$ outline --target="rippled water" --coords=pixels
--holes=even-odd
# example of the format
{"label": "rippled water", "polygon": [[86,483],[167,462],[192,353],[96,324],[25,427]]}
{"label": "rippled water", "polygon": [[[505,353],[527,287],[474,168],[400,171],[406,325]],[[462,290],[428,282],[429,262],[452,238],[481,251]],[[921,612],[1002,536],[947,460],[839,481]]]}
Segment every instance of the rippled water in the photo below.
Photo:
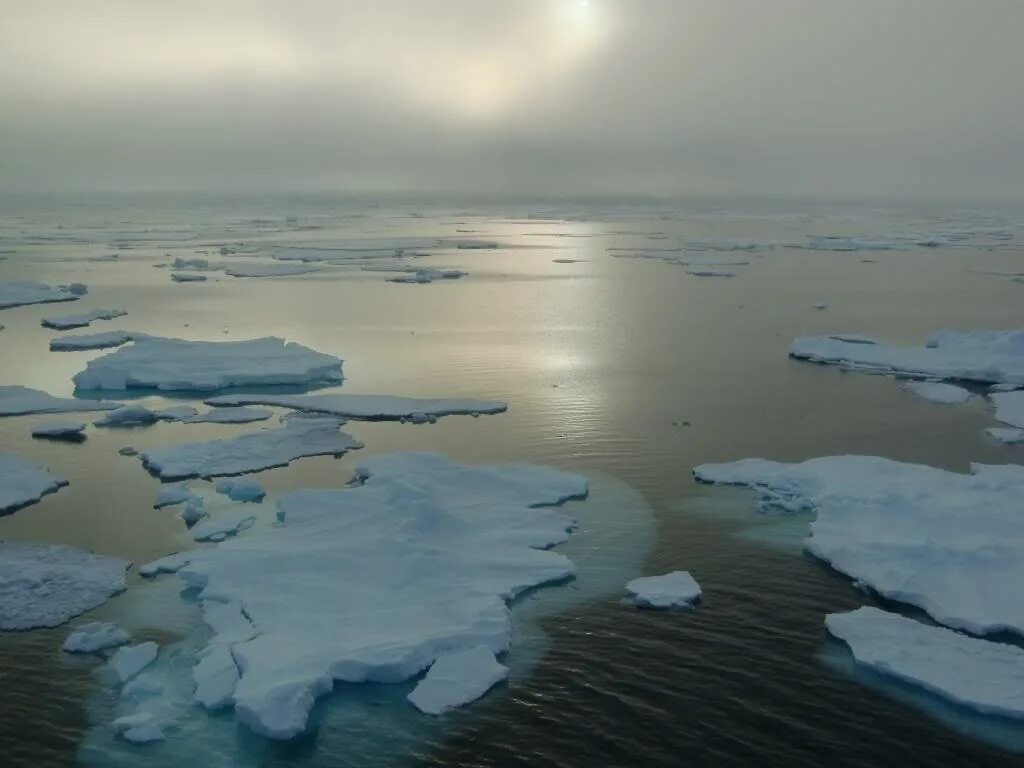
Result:
{"label": "rippled water", "polygon": [[[350,423],[367,449],[345,459],[313,458],[259,474],[272,495],[303,485],[340,486],[360,455],[410,449],[439,450],[471,463],[523,459],[584,473],[595,481],[593,497],[571,508],[581,533],[563,549],[581,566],[577,582],[536,592],[516,608],[513,680],[475,705],[437,721],[408,712],[402,685],[339,690],[317,707],[318,729],[294,744],[267,743],[220,715],[203,764],[284,766],[503,765],[1020,765],[1018,726],[977,718],[851,670],[845,650],[825,637],[823,615],[872,601],[798,548],[806,520],[757,517],[746,493],[695,486],[689,470],[696,463],[756,456],[785,460],[837,453],[869,453],[965,471],[969,461],[1020,462],[1024,448],[994,447],[980,432],[993,421],[981,399],[957,408],[917,400],[886,378],[851,374],[787,359],[788,342],[799,333],[857,332],[915,344],[935,328],[1020,327],[1024,285],[986,272],[1024,272],[1020,242],[1024,213],[1010,209],[892,208],[694,204],[541,206],[527,203],[454,203],[443,208],[321,199],[204,201],[149,199],[74,205],[34,202],[0,217],[0,278],[89,283],[89,300],[0,312],[1,380],[70,395],[70,378],[94,353],[50,353],[39,317],[95,307],[123,307],[129,314],[89,330],[121,328],[199,339],[279,335],[345,358],[345,392],[502,398],[511,404],[502,416],[442,419],[432,426]],[[2,538],[62,542],[144,562],[172,550],[182,534],[174,511],[149,508],[158,483],[116,449],[128,443],[138,448],[247,432],[252,426],[162,424],[139,430],[94,430],[82,446],[32,441],[28,429],[52,416],[0,419],[0,447],[44,464],[71,481],[71,487],[0,521]],[[129,750],[102,730],[106,691],[93,675],[94,661],[65,658],[58,649],[68,628],[0,635],[0,745],[5,765],[175,764],[169,745]],[[416,263],[467,269],[462,281],[421,286],[387,284],[381,274],[345,269],[283,279],[245,280],[213,275],[208,283],[176,285],[152,263],[229,242],[274,243],[398,236],[483,238],[501,242],[500,250],[443,250]],[[199,627],[196,611],[161,583],[132,577],[130,590],[88,616],[125,622],[140,637],[174,644]],[[612,258],[609,247],[663,247],[666,243],[764,243],[732,279],[697,278],[660,261]],[[631,576],[678,568],[692,570],[706,592],[699,610],[683,613],[641,612],[621,602],[621,585]],[[791,248],[809,235],[870,237],[899,245],[899,250],[839,252]],[[906,245],[929,235],[944,235],[940,248]],[[115,250],[120,243],[118,263],[85,260]],[[538,211],[566,219],[525,218]]]}

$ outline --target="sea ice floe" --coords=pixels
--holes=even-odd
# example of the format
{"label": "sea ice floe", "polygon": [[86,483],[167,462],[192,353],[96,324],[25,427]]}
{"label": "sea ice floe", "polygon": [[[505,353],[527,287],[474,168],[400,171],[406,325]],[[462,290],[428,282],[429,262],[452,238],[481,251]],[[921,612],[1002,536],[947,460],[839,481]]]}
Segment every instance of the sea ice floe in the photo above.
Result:
{"label": "sea ice floe", "polygon": [[302,263],[252,263],[250,264],[232,264],[224,269],[227,275],[240,278],[247,277],[253,278],[297,275],[321,271],[321,267]]}
{"label": "sea ice floe", "polygon": [[161,487],[154,502],[153,506],[158,509],[166,506],[170,506],[184,503],[196,497],[196,496],[185,484],[169,484]]}
{"label": "sea ice floe", "polygon": [[1024,429],[1012,428],[1005,428],[993,427],[985,430],[987,435],[998,442],[1007,445],[1016,445],[1024,443]]}
{"label": "sea ice floe", "polygon": [[259,481],[253,478],[235,477],[230,477],[217,481],[215,488],[218,493],[226,495],[233,501],[246,502],[261,502],[266,494],[265,489]]}
{"label": "sea ice floe", "polygon": [[[217,547],[172,557],[165,568],[177,568],[187,584],[201,589],[199,599],[233,602],[258,635],[230,646],[240,677],[232,695],[238,716],[257,731],[274,738],[290,738],[304,731],[314,699],[330,691],[334,681],[400,682],[421,672],[443,656],[482,645],[493,655],[507,650],[510,637],[509,601],[526,589],[571,576],[574,567],[565,557],[546,548],[566,540],[572,522],[552,505],[587,494],[586,478],[545,468],[522,465],[463,467],[437,454],[400,454],[373,458],[356,469],[362,485],[338,490],[308,489],[287,494],[279,500],[279,525],[256,528]],[[208,619],[215,633],[210,646],[223,646],[239,621],[219,622]]]}
{"label": "sea ice floe", "polygon": [[663,575],[636,578],[628,582],[626,588],[636,604],[645,607],[662,609],[669,608],[690,608],[702,595],[701,589],[696,581],[688,571],[674,571]]}
{"label": "sea ice floe", "polygon": [[66,546],[17,543],[0,541],[0,630],[25,630],[40,627],[55,627],[82,613],[98,606],[126,588],[126,570],[131,563],[122,559],[103,556]]}
{"label": "sea ice floe", "polygon": [[82,422],[52,422],[39,425],[32,428],[31,433],[33,437],[60,440],[80,440],[84,438],[84,431],[87,425]]}
{"label": "sea ice floe", "polygon": [[73,376],[75,385],[82,390],[121,390],[129,388],[154,388],[162,390],[198,390],[207,391],[239,386],[276,385],[306,385],[335,383],[341,380],[341,361],[333,356],[317,352],[300,344],[272,337],[227,342],[191,341],[170,338],[146,337],[128,346],[89,362],[86,369]]}
{"label": "sea ice floe", "polygon": [[827,615],[826,622],[827,631],[848,645],[856,662],[883,674],[894,677],[961,705],[989,715],[1024,719],[1024,649],[1012,645],[974,638],[946,628],[929,625],[872,607],[863,607],[848,613]]}
{"label": "sea ice floe", "polygon": [[140,454],[147,469],[165,480],[242,474],[285,465],[301,457],[324,455],[340,455],[350,450],[361,448],[362,444],[347,433],[339,431],[339,422],[335,419],[295,419],[287,422],[283,427],[252,432],[228,439],[163,446]]}
{"label": "sea ice floe", "polygon": [[179,516],[187,526],[191,527],[196,525],[200,520],[208,515],[205,509],[205,502],[203,498],[198,496],[192,496],[186,503]]}
{"label": "sea ice floe", "polygon": [[21,458],[13,454],[0,452],[0,515],[4,515],[26,506],[36,503],[45,495],[56,492],[62,487],[68,485],[67,481],[51,474],[49,470]]}
{"label": "sea ice floe", "polygon": [[79,295],[66,289],[54,288],[42,283],[31,281],[15,281],[11,282],[0,282],[0,310],[18,306],[41,303],[72,301],[79,299]]}
{"label": "sea ice floe", "polygon": [[497,661],[493,652],[485,645],[478,645],[470,648],[441,656],[432,665],[424,678],[408,696],[408,700],[418,709],[427,714],[439,715],[449,710],[476,701],[498,683],[507,678],[509,669]]}
{"label": "sea ice floe", "polygon": [[82,351],[118,347],[142,336],[136,332],[117,330],[88,334],[68,335],[51,339],[49,346],[51,351]]}
{"label": "sea ice floe", "polygon": [[220,709],[232,705],[234,700],[233,695],[240,676],[238,668],[233,658],[229,644],[211,646],[193,669],[193,678],[196,685],[194,697],[196,702],[210,710]]}
{"label": "sea ice floe", "polygon": [[222,541],[226,538],[234,535],[251,527],[255,521],[255,516],[239,511],[225,511],[220,513],[215,517],[209,517],[205,520],[194,525],[191,531],[192,539],[197,542],[208,541]]}
{"label": "sea ice floe", "polygon": [[124,426],[135,426],[151,424],[161,420],[158,413],[142,406],[133,406],[129,405],[108,412],[101,418],[92,423],[96,426],[101,427]]}
{"label": "sea ice floe", "polygon": [[706,464],[693,469],[699,481],[750,486],[760,494],[759,509],[815,513],[804,548],[833,567],[890,599],[920,606],[939,622],[978,634],[1007,631],[1024,634],[1024,592],[1016,587],[1024,581],[1024,532],[1020,500],[1024,492],[1024,466],[973,464],[969,475],[863,455],[815,458],[795,465],[752,458],[726,464]]}
{"label": "sea ice floe", "polygon": [[995,418],[1001,422],[1017,428],[1024,428],[1024,391],[1011,391],[992,394],[988,396],[995,408]]}
{"label": "sea ice floe", "polygon": [[123,645],[129,642],[130,637],[128,633],[113,623],[91,622],[79,626],[66,638],[61,649],[70,653],[92,653]]}
{"label": "sea ice floe", "polygon": [[111,656],[108,665],[118,683],[123,684],[129,681],[157,658],[158,652],[158,646],[156,642],[149,641],[132,646],[123,646]]}
{"label": "sea ice floe", "polygon": [[461,278],[467,275],[465,271],[454,269],[411,269],[406,271],[410,274],[386,278],[388,282],[426,284],[441,280],[452,280]]}
{"label": "sea ice floe", "polygon": [[46,317],[40,321],[43,326],[58,330],[68,330],[87,326],[98,320],[108,320],[123,316],[127,314],[123,309],[97,309],[89,312],[72,315]]}
{"label": "sea ice floe", "polygon": [[165,556],[149,563],[143,565],[139,567],[139,573],[143,576],[154,576],[166,573],[175,573],[187,564],[193,556],[192,552],[186,551]]}
{"label": "sea ice floe", "polygon": [[180,283],[195,282],[202,282],[208,279],[206,275],[186,272],[175,272],[170,275],[172,281]]}
{"label": "sea ice floe", "polygon": [[727,278],[735,276],[735,272],[721,269],[688,269],[687,274],[700,277],[714,277]]}
{"label": "sea ice floe", "polygon": [[9,416],[46,413],[85,412],[91,411],[112,410],[122,407],[120,402],[54,397],[43,391],[16,385],[0,385],[0,416]]}
{"label": "sea ice floe", "polygon": [[929,337],[926,347],[898,347],[887,344],[855,342],[839,336],[822,336],[800,337],[793,341],[789,353],[793,357],[821,363],[835,364],[849,369],[873,373],[894,374],[920,378],[956,379],[986,383],[1024,383],[1024,329],[1003,331],[980,330],[967,332],[940,331]]}
{"label": "sea ice floe", "polygon": [[329,414],[343,418],[374,420],[391,420],[412,417],[415,413],[435,416],[502,413],[507,409],[507,402],[464,398],[418,398],[378,395],[336,394],[312,394],[308,395],[227,395],[208,398],[206,404],[214,406],[230,406],[259,405],[288,408],[305,412]]}
{"label": "sea ice floe", "polygon": [[971,392],[961,387],[946,383],[923,381],[914,381],[905,383],[904,388],[917,396],[935,403],[946,404],[963,404],[971,398]]}
{"label": "sea ice floe", "polygon": [[269,410],[244,407],[232,407],[230,408],[216,408],[201,414],[196,414],[182,420],[186,423],[222,423],[241,424],[267,420],[274,414]]}

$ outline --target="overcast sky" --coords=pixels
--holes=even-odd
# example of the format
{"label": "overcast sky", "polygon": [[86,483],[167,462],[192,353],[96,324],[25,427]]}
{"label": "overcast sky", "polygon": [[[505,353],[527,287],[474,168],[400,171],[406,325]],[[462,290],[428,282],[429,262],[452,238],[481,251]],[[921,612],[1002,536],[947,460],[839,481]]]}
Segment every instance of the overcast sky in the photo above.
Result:
{"label": "overcast sky", "polygon": [[359,0],[0,0],[0,191],[85,189],[366,190],[474,190],[536,194],[616,194],[1024,197],[1024,0]]}

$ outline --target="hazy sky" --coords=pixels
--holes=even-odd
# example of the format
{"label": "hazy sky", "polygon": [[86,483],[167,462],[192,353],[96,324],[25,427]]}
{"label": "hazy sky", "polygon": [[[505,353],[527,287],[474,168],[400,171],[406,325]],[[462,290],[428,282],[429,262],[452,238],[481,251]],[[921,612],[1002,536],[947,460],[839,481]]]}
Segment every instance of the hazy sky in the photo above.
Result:
{"label": "hazy sky", "polygon": [[477,190],[545,194],[869,195],[1024,196],[1024,0],[360,0],[0,0],[0,191],[83,189],[202,189]]}

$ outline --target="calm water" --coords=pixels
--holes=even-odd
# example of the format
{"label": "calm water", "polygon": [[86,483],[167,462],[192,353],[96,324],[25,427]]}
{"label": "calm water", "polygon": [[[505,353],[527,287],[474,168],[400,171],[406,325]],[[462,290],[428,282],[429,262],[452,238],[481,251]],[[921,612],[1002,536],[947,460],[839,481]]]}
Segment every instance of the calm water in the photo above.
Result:
{"label": "calm water", "polygon": [[[872,601],[842,577],[799,552],[806,519],[758,517],[745,493],[694,485],[689,468],[698,463],[758,456],[789,461],[835,453],[869,453],[963,471],[970,462],[1021,462],[1024,448],[995,447],[981,433],[993,421],[983,401],[948,408],[913,398],[894,381],[790,361],[785,349],[800,333],[855,332],[916,344],[936,328],[1019,327],[1024,285],[987,272],[1024,272],[1024,212],[1002,207],[899,207],[682,203],[541,205],[529,202],[377,205],[321,198],[241,201],[152,199],[18,202],[0,216],[0,279],[86,282],[91,296],[75,304],[29,306],[0,312],[1,379],[70,396],[70,379],[95,353],[50,353],[39,317],[102,307],[124,307],[129,315],[88,330],[128,329],[195,339],[232,339],[274,334],[345,358],[344,392],[501,398],[511,405],[502,416],[442,419],[432,426],[350,423],[367,448],[341,460],[316,457],[258,475],[273,495],[301,486],[339,487],[362,455],[400,450],[438,450],[472,463],[525,459],[587,474],[595,483],[590,500],[570,507],[581,529],[564,551],[581,566],[577,583],[537,592],[517,608],[512,681],[472,707],[437,721],[409,713],[402,686],[343,686],[317,708],[318,729],[293,744],[266,743],[224,716],[195,721],[191,738],[139,750],[113,741],[105,727],[111,704],[90,660],[64,658],[58,648],[68,628],[0,635],[0,746],[5,766],[178,764],[201,758],[208,765],[322,766],[1023,765],[1021,727],[977,717],[852,669],[844,650],[825,638],[823,615]],[[0,419],[0,447],[44,464],[71,481],[71,487],[0,521],[0,538],[66,543],[145,562],[181,546],[182,526],[173,509],[151,510],[157,482],[118,450],[244,433],[254,426],[161,424],[136,430],[93,430],[81,446],[33,441],[28,428],[53,416]],[[469,278],[430,285],[392,285],[380,274],[346,267],[282,279],[233,279],[214,272],[207,283],[177,285],[152,264],[220,247],[438,237],[494,239],[499,250],[434,249],[415,265],[463,268]],[[173,579],[145,582],[132,575],[129,591],[86,616],[120,621],[141,638],[186,644],[201,631],[196,608],[178,598]],[[700,609],[685,613],[640,612],[620,600],[626,578],[678,568],[692,571],[706,592]],[[750,260],[733,279],[698,278],[661,261],[614,258],[608,248],[676,248],[682,242],[697,256]],[[810,235],[844,235],[902,246],[897,250],[834,252],[792,248]],[[750,253],[707,250],[741,242],[763,245]],[[934,235],[940,247],[912,245]],[[117,262],[89,260],[116,251]]]}

